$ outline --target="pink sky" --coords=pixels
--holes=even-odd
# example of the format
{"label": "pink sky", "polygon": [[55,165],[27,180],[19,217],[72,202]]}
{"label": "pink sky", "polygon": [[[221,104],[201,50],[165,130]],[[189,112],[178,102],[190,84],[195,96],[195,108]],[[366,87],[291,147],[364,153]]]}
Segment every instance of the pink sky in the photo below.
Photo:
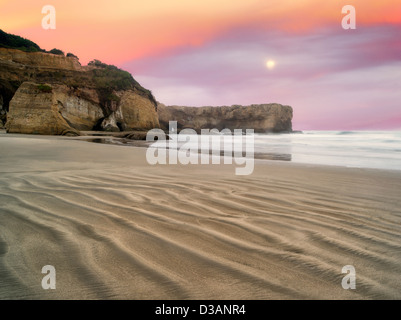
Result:
{"label": "pink sky", "polygon": [[[401,2],[397,0],[378,1],[364,0],[349,1],[285,0],[150,0],[146,1],[128,0],[67,1],[55,0],[0,0],[0,28],[7,32],[17,34],[32,40],[45,49],[57,48],[77,55],[83,65],[95,58],[131,71],[135,79],[152,91],[157,100],[168,105],[222,105],[264,103],[274,102],[291,105],[294,110],[293,128],[301,130],[401,129]],[[356,8],[357,30],[345,30],[341,28],[342,6],[350,4]],[[56,10],[56,30],[44,30],[41,26],[43,5],[53,5]],[[276,61],[273,69],[265,68],[268,60]]]}

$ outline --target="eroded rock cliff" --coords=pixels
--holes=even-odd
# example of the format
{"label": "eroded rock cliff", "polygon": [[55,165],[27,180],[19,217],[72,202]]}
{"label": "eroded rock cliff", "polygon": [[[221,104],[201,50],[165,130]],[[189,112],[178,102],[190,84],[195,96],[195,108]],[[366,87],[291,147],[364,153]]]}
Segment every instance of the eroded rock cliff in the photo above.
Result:
{"label": "eroded rock cliff", "polygon": [[25,52],[17,49],[13,49],[1,48],[0,53],[0,60],[4,62],[8,62],[11,64],[9,65],[18,64],[21,66],[35,66],[43,68],[53,68],[65,70],[84,71],[86,67],[82,67],[77,58],[71,57],[66,57],[62,55],[58,55],[54,54],[39,52]]}
{"label": "eroded rock cliff", "polygon": [[[292,107],[278,104],[263,104],[246,106],[198,107],[166,106],[157,102],[150,91],[144,88],[127,72],[95,60],[83,67],[76,56],[70,54],[66,56],[59,50],[45,51],[31,41],[5,33],[0,30],[0,128],[5,124],[7,131],[17,133],[58,134],[79,134],[79,130],[86,131],[93,130],[118,131],[147,130],[160,127],[167,131],[169,120],[178,121],[178,129],[192,128],[198,131],[202,129],[252,129],[256,132],[292,132]],[[23,46],[24,51],[12,48]]]}
{"label": "eroded rock cliff", "polygon": [[10,104],[10,111],[8,114],[8,120],[6,124],[6,131],[12,133],[38,134],[57,135],[64,135],[69,134],[78,135],[79,133],[70,127],[70,126],[60,113],[59,103],[54,92],[47,92],[40,90],[39,85],[31,82],[24,82],[18,89]]}
{"label": "eroded rock cliff", "polygon": [[0,126],[6,122],[6,131],[11,132],[47,134],[63,134],[67,132],[76,132],[80,130],[111,130],[115,131],[130,130],[147,130],[159,127],[158,116],[156,110],[156,102],[150,91],[144,88],[127,72],[95,60],[87,66],[81,66],[77,58],[41,52],[26,52],[14,49],[0,48]]}
{"label": "eroded rock cliff", "polygon": [[292,132],[292,123],[293,109],[289,106],[278,104],[261,104],[245,106],[236,105],[232,106],[210,107],[197,107],[169,106],[159,103],[158,108],[159,122],[162,129],[168,130],[169,121],[177,121],[177,125],[178,129],[191,128],[198,132],[202,129],[211,129],[215,128],[219,130],[227,128],[231,130],[236,129],[254,129],[254,131],[259,133],[274,132]]}

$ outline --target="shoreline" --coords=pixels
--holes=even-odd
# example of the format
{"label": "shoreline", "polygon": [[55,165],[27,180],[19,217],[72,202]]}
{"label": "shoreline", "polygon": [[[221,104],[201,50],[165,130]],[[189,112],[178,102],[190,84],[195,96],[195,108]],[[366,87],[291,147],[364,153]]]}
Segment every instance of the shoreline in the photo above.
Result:
{"label": "shoreline", "polygon": [[[17,134],[11,133],[6,133],[5,130],[0,130],[0,140],[2,137],[15,138],[21,138],[41,140],[57,140],[75,141],[88,142],[92,144],[96,144],[129,148],[138,148],[145,149],[153,142],[148,142],[141,140],[130,139],[119,137],[121,133],[115,133],[111,135],[107,135],[110,133],[104,132],[99,135],[94,130],[91,135],[84,135],[76,137],[49,135]],[[390,168],[389,169],[346,165],[338,165],[315,163],[298,162],[293,160],[291,154],[279,153],[259,153],[255,152],[254,155],[255,164],[258,162],[268,164],[273,164],[278,163],[281,165],[287,164],[293,166],[309,167],[338,168],[361,170],[375,170],[389,172],[400,173],[401,170]],[[202,164],[192,165],[190,164],[186,166],[206,166]]]}

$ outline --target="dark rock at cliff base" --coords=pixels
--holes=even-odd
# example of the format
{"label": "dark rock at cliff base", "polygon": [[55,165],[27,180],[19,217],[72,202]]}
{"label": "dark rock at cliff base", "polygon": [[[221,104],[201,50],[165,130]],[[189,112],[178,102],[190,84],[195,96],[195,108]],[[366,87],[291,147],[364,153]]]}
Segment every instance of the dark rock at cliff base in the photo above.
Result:
{"label": "dark rock at cliff base", "polygon": [[1,129],[4,125],[6,121],[6,110],[5,110],[3,101],[3,97],[4,96],[0,95],[0,127]]}

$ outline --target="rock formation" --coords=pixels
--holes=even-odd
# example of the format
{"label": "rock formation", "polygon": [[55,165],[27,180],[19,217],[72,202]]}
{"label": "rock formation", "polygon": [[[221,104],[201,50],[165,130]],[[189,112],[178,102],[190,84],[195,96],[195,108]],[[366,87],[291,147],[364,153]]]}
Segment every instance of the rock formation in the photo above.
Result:
{"label": "rock formation", "polygon": [[39,85],[31,82],[24,82],[18,89],[10,104],[10,110],[8,114],[8,120],[6,124],[6,131],[12,133],[38,134],[57,135],[64,135],[68,134],[79,135],[77,131],[71,128],[70,126],[60,113],[59,102],[56,98],[56,94],[52,92],[44,92],[39,89]]}
{"label": "rock formation", "polygon": [[[124,119],[124,125],[130,129],[134,128],[140,130],[146,130],[150,128],[159,128],[159,123],[158,116],[154,106],[149,100],[142,96],[133,93],[133,92],[128,91],[123,93],[120,104],[121,114],[122,119]],[[141,106],[137,108],[132,108],[133,104],[135,106]]]}
{"label": "rock formation", "polygon": [[227,128],[231,130],[236,129],[254,129],[254,132],[262,133],[271,132],[292,132],[292,120],[293,112],[291,107],[278,104],[262,104],[246,106],[235,105],[233,106],[209,107],[199,107],[165,106],[159,102],[158,107],[159,122],[162,129],[168,130],[169,121],[173,120],[177,122],[178,129],[191,128],[198,132],[202,129],[211,129],[215,128],[219,130]]}
{"label": "rock formation", "polygon": [[52,50],[53,53],[46,52],[34,43],[23,38],[5,33],[0,30],[0,128],[5,124],[7,132],[46,134],[56,135],[65,134],[78,134],[82,130],[125,131],[140,130],[145,131],[158,127],[168,131],[168,122],[175,119],[178,123],[178,129],[193,128],[199,132],[202,128],[209,129],[252,129],[256,132],[292,132],[292,107],[276,104],[266,104],[246,106],[196,107],[167,106],[157,102],[150,91],[144,88],[127,72],[95,60],[85,66],[81,66],[77,57],[71,54],[65,55],[59,50]]}
{"label": "rock formation", "polygon": [[85,71],[85,67],[81,66],[77,58],[69,57],[68,58],[62,55],[57,55],[48,53],[38,52],[25,52],[17,49],[13,49],[1,48],[0,53],[0,59],[3,63],[8,62],[11,66],[17,64],[22,68],[25,66],[34,66],[42,68],[48,68],[64,70]]}
{"label": "rock formation", "polygon": [[14,49],[0,48],[0,127],[6,122],[6,132],[23,133],[54,134],[77,133],[81,130],[109,130],[114,131],[147,130],[159,127],[158,116],[156,110],[156,102],[151,92],[138,84],[128,72],[119,69],[102,63],[96,60],[87,66],[81,66],[77,58],[41,52],[26,52]]}

